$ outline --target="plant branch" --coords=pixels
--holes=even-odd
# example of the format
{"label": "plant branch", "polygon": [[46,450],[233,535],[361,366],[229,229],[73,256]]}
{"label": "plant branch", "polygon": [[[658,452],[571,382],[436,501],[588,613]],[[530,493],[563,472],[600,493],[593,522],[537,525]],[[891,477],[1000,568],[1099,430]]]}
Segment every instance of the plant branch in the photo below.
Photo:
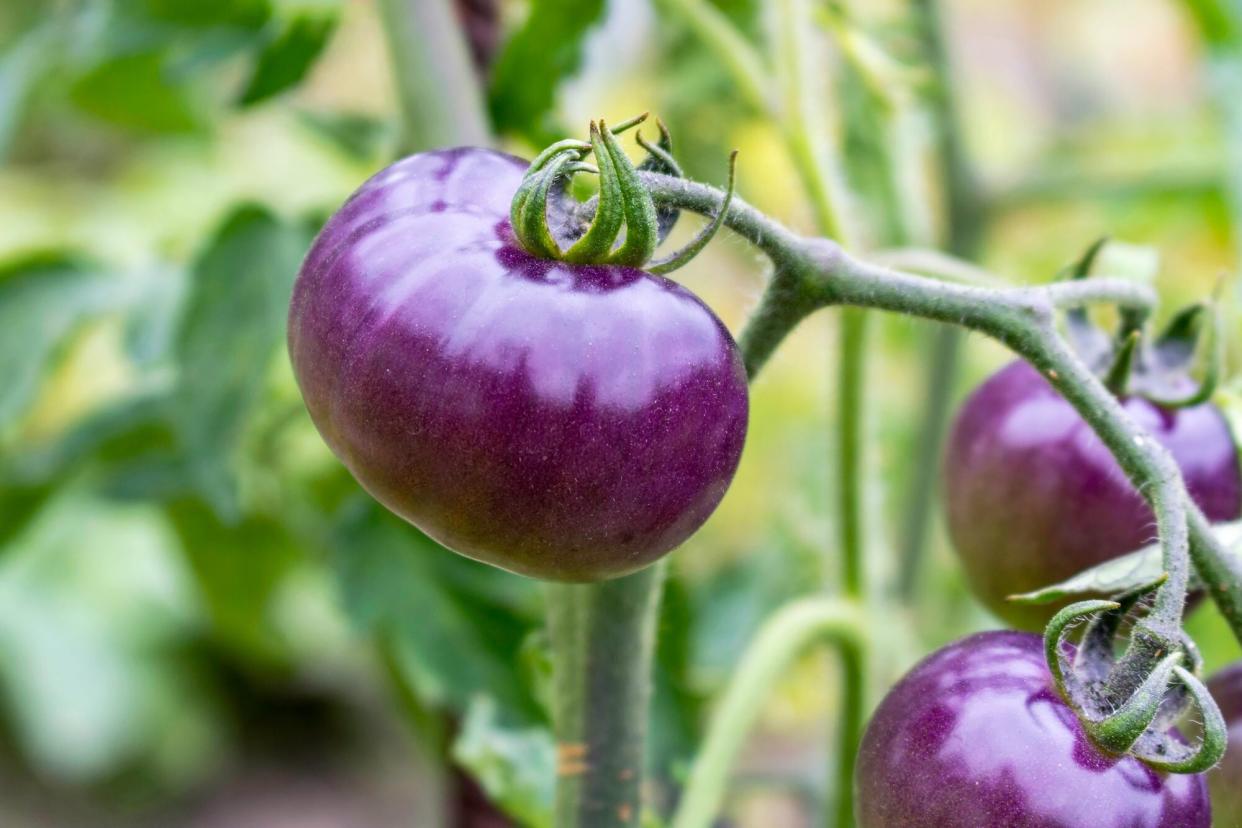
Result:
{"label": "plant branch", "polygon": [[[854,603],[814,596],[790,603],[769,618],[743,653],[738,667],[709,724],[705,740],[695,760],[670,828],[711,828],[726,796],[732,766],[778,680],[813,645],[821,642],[834,647],[842,656],[843,689],[849,705],[861,703],[861,688],[849,686],[862,675],[860,665],[865,649],[865,634],[860,610]],[[840,736],[842,756],[856,755],[860,734],[845,716]],[[850,799],[850,783],[838,794]],[[861,709],[852,719],[862,720]]]}
{"label": "plant branch", "polygon": [[482,97],[481,86],[450,0],[379,0],[379,9],[388,46],[401,113],[401,134],[400,149],[403,153],[459,145],[487,145],[490,141],[490,129]]}
{"label": "plant branch", "polygon": [[[1176,466],[1167,451],[1136,425],[1093,373],[1073,353],[1055,328],[1057,310],[1092,303],[1109,303],[1141,315],[1150,311],[1156,300],[1152,290],[1131,282],[1096,278],[1029,287],[989,288],[936,281],[854,258],[829,239],[797,237],[735,198],[725,217],[725,224],[748,237],[764,240],[779,277],[761,302],[755,323],[742,334],[756,355],[768,354],[787,332],[774,319],[792,326],[818,306],[845,305],[885,310],[947,323],[983,333],[1003,343],[1038,368],[1096,432],[1156,514],[1168,579],[1158,592],[1155,607],[1143,621],[1144,628],[1161,637],[1177,635],[1188,575],[1190,538],[1195,538],[1196,557],[1217,586],[1213,597],[1231,610],[1235,634],[1242,638],[1242,589],[1236,563],[1221,556],[1219,546],[1197,517]],[[648,173],[643,179],[658,202],[709,215],[722,203],[723,193],[708,186]],[[794,296],[800,305],[799,313],[782,316],[768,307],[783,296]],[[752,374],[762,366],[762,357],[750,362]]]}
{"label": "plant branch", "polygon": [[591,584],[548,584],[548,630],[554,659],[554,720],[557,743],[557,772],[555,824],[559,828],[629,828],[640,823],[644,749],[651,685],[656,621],[665,565],[659,563],[629,576]]}

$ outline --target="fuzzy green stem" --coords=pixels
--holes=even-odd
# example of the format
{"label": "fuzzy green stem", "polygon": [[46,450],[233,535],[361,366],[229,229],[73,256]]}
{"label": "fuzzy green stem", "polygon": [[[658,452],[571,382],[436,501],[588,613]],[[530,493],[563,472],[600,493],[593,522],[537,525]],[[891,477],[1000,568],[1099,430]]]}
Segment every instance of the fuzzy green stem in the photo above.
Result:
{"label": "fuzzy green stem", "polygon": [[487,145],[491,138],[479,80],[470,59],[467,47],[450,0],[379,0],[379,9],[388,46],[401,113],[400,151],[409,152],[464,144]]}
{"label": "fuzzy green stem", "polygon": [[865,506],[863,493],[865,372],[867,314],[858,307],[843,308],[840,318],[840,353],[838,385],[837,457],[838,471],[838,524],[839,550],[842,556],[842,589],[850,598],[861,599],[865,591],[864,552],[864,522]]}
{"label": "fuzzy green stem", "polygon": [[1226,548],[1202,512],[1196,506],[1189,509],[1189,524],[1191,540],[1190,552],[1197,573],[1220,610],[1242,642],[1242,566],[1242,552]]}
{"label": "fuzzy green stem", "polygon": [[644,748],[649,705],[656,621],[665,566],[658,564],[626,577],[592,584],[549,584],[547,593],[548,623],[554,662],[554,720],[557,743],[557,775],[555,818],[556,828],[632,828],[640,823]]}
{"label": "fuzzy green stem", "polygon": [[[860,611],[855,603],[815,596],[793,602],[771,616],[745,650],[732,679],[710,721],[706,737],[692,767],[678,808],[670,828],[711,828],[727,793],[732,766],[777,682],[812,645],[823,641],[841,654],[844,706],[862,703],[861,689],[862,663],[865,651],[865,634]],[[861,731],[852,723],[862,720],[862,710],[849,710],[854,715],[844,720],[840,736],[842,756],[856,755]],[[842,791],[844,800],[851,800],[849,783]]]}
{"label": "fuzzy green stem", "polygon": [[[1220,585],[1225,591],[1242,592],[1230,575],[1228,563],[1220,560],[1220,547],[1196,518],[1178,468],[1167,452],[1127,416],[1118,402],[1066,344],[1055,327],[1056,311],[1094,302],[1108,302],[1137,317],[1147,314],[1155,303],[1154,293],[1142,286],[1124,281],[1093,278],[1040,286],[991,289],[932,280],[856,259],[827,239],[792,237],[783,227],[735,197],[726,217],[726,225],[762,246],[770,254],[781,277],[780,292],[820,306],[845,305],[874,308],[943,322],[981,332],[1003,343],[1041,370],[1096,432],[1155,513],[1162,544],[1163,564],[1170,577],[1159,590],[1152,612],[1142,621],[1143,630],[1163,640],[1177,635],[1188,576],[1190,535],[1195,535],[1197,552],[1213,564],[1204,568],[1222,573]],[[709,215],[722,203],[723,194],[713,187],[646,173],[645,180],[657,202]],[[767,353],[785,332],[771,322],[747,334],[751,347]],[[1242,639],[1242,617],[1234,616],[1234,632]],[[1242,598],[1213,596],[1242,608]],[[796,323],[805,313],[787,318]]]}

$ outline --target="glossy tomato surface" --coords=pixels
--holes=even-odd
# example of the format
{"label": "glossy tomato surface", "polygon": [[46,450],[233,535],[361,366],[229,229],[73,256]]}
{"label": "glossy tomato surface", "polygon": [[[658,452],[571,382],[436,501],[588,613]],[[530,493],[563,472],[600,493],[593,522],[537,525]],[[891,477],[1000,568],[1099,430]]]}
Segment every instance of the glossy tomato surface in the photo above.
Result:
{"label": "glossy tomato surface", "polygon": [[[968,398],[954,424],[944,460],[945,500],[949,533],[975,594],[994,612],[1014,627],[1040,630],[1058,607],[1021,607],[1005,600],[1008,595],[1056,583],[1096,564],[1151,543],[1156,537],[1153,515],[1102,442],[1076,412],[1037,371],[1024,362],[1014,362],[993,375]],[[1139,397],[1124,401],[1127,414],[1170,450],[1181,468],[1191,494],[1212,521],[1231,520],[1242,514],[1242,478],[1237,447],[1221,412],[1209,404],[1177,410],[1164,410]]]}
{"label": "glossy tomato surface", "polygon": [[1242,662],[1238,662],[1212,677],[1208,684],[1209,689],[1220,707],[1229,728],[1228,746],[1222,763],[1208,775],[1216,828],[1242,828]]}
{"label": "glossy tomato surface", "polygon": [[748,401],[744,367],[735,343],[721,322],[696,296],[674,282],[628,267],[571,265],[532,257],[516,245],[507,217],[527,162],[490,150],[462,148],[407,157],[368,180],[326,224],[301,267],[290,312],[289,345],[293,367],[312,418],[328,444],[371,495],[449,548],[505,569],[546,579],[584,581],[622,575],[647,565],[685,540],[717,507],[738,465],[747,427]]}
{"label": "glossy tomato surface", "polygon": [[1208,828],[1211,822],[1206,783],[1201,775],[1167,775],[1156,772],[1132,756],[1105,756],[1088,740],[1075,715],[1056,692],[1045,663],[1042,638],[1032,633],[1001,631],[976,634],[937,651],[915,667],[886,695],[865,732],[856,772],[856,800],[861,828],[1174,828]]}

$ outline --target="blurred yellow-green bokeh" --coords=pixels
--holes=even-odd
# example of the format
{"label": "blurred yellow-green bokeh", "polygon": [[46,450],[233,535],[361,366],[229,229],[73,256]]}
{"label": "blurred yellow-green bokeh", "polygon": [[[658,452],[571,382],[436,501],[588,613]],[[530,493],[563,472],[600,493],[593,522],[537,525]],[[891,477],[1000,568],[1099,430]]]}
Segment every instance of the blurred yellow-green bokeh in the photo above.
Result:
{"label": "blurred yellow-green bokeh", "polygon": [[[538,589],[519,578],[422,560],[449,552],[402,545],[400,528],[369,512],[306,418],[283,349],[282,316],[272,314],[263,350],[240,351],[194,333],[213,323],[227,335],[227,310],[186,328],[205,271],[228,291],[254,277],[259,260],[294,269],[312,228],[397,150],[398,103],[380,17],[370,0],[57,0],[0,0],[0,387],[0,656],[0,825],[8,827],[365,828],[489,826],[477,792],[447,757],[489,708],[459,687],[498,688],[539,671]],[[1242,212],[1224,172],[1242,157],[1242,140],[1215,74],[1232,66],[1187,3],[1170,0],[952,0],[941,4],[965,146],[988,217],[977,262],[1012,283],[1045,282],[1099,235],[1113,238],[1098,270],[1154,283],[1163,297],[1160,315],[1219,291],[1228,334],[1228,370],[1242,366],[1238,277]],[[837,313],[821,312],[799,326],[753,385],[751,427],[740,473],[717,514],[673,559],[674,578],[661,633],[671,667],[652,728],[674,779],[691,757],[685,746],[763,613],[793,594],[834,586]],[[806,233],[815,226],[799,176],[773,119],[744,105],[716,57],[657,2],[614,0],[583,43],[583,65],[556,93],[551,122],[582,135],[589,120],[651,110],[667,120],[689,175],[721,183],[729,148],[739,148],[739,194],[764,211]],[[876,316],[869,329],[865,451],[868,566],[875,590],[894,591],[934,330],[925,323]],[[821,795],[838,685],[829,658],[810,656],[781,684],[746,752],[729,814],[737,826],[812,825],[805,802]],[[911,3],[848,3],[852,24],[892,50],[906,71],[892,106],[901,109],[905,208],[923,223],[911,247],[942,244],[944,179],[935,167],[928,72],[911,45]],[[972,601],[936,516],[914,594],[885,631],[884,685],[930,648],[998,622]],[[760,255],[726,232],[678,276],[738,332],[767,276]],[[247,106],[236,97],[285,20],[318,14],[340,19],[301,83]],[[848,63],[824,31],[811,34],[825,72],[813,89],[838,134],[849,114]],[[957,399],[1009,357],[999,346],[970,335],[951,394]],[[204,264],[203,254],[239,214],[266,236],[250,256]],[[1213,668],[1239,655],[1228,630],[1208,606],[1189,625]],[[495,12],[499,36],[520,26],[538,0],[477,1],[460,8]],[[446,679],[424,647],[467,652],[475,641],[496,652]],[[407,584],[421,606],[405,611],[371,595],[386,580],[399,598]],[[419,560],[350,559],[362,542]],[[366,530],[340,541],[349,509],[365,511]],[[471,767],[483,766],[508,745],[493,734]],[[721,2],[728,13],[757,6],[760,39],[769,3]],[[514,132],[496,140],[519,155],[536,149]],[[886,217],[861,204],[854,218],[873,229]],[[689,239],[698,221],[684,218],[675,238]],[[874,229],[860,243],[886,246]],[[255,24],[247,7],[269,9]]]}

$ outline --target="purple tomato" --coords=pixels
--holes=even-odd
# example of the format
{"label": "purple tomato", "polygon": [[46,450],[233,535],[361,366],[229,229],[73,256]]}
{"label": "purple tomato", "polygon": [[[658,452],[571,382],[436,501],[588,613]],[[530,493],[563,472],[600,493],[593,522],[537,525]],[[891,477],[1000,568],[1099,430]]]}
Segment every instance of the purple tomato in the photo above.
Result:
{"label": "purple tomato", "polygon": [[372,496],[452,550],[509,570],[546,579],[587,582],[640,570],[682,542],[706,520],[724,495],[739,462],[749,417],[746,378],[740,353],[725,326],[696,296],[672,281],[630,267],[573,265],[533,257],[517,245],[509,221],[510,202],[527,166],[520,159],[485,149],[462,148],[407,157],[369,179],[325,225],[300,270],[290,311],[289,345],[293,367],[311,416],[327,443]]}
{"label": "purple tomato", "polygon": [[[1157,535],[1152,512],[1091,428],[1042,376],[1025,362],[1016,362],[998,371],[973,393],[957,416],[944,458],[945,499],[949,532],[975,594],[994,612],[1014,627],[1040,629],[1059,606],[1019,607],[1005,597],[1056,583],[1092,566],[1155,541]],[[1242,476],[1237,445],[1220,410],[1209,404],[1168,411],[1136,396],[1123,401],[1127,413],[1170,451],[1181,468],[1191,495],[1212,521],[1231,520],[1242,514]]]}
{"label": "purple tomato", "polygon": [[1228,727],[1228,746],[1222,764],[1208,774],[1214,814],[1218,828],[1231,828],[1242,825],[1242,662],[1238,662],[1215,675],[1208,683],[1208,687],[1221,709]]}
{"label": "purple tomato", "polygon": [[935,652],[911,670],[883,699],[865,733],[856,770],[856,799],[860,828],[1208,828],[1211,821],[1207,787],[1202,775],[1170,775],[1157,772],[1130,755],[1105,755],[1090,742],[1074,713],[1055,690],[1045,661],[1042,637],[1030,632],[998,631],[976,634]]}

